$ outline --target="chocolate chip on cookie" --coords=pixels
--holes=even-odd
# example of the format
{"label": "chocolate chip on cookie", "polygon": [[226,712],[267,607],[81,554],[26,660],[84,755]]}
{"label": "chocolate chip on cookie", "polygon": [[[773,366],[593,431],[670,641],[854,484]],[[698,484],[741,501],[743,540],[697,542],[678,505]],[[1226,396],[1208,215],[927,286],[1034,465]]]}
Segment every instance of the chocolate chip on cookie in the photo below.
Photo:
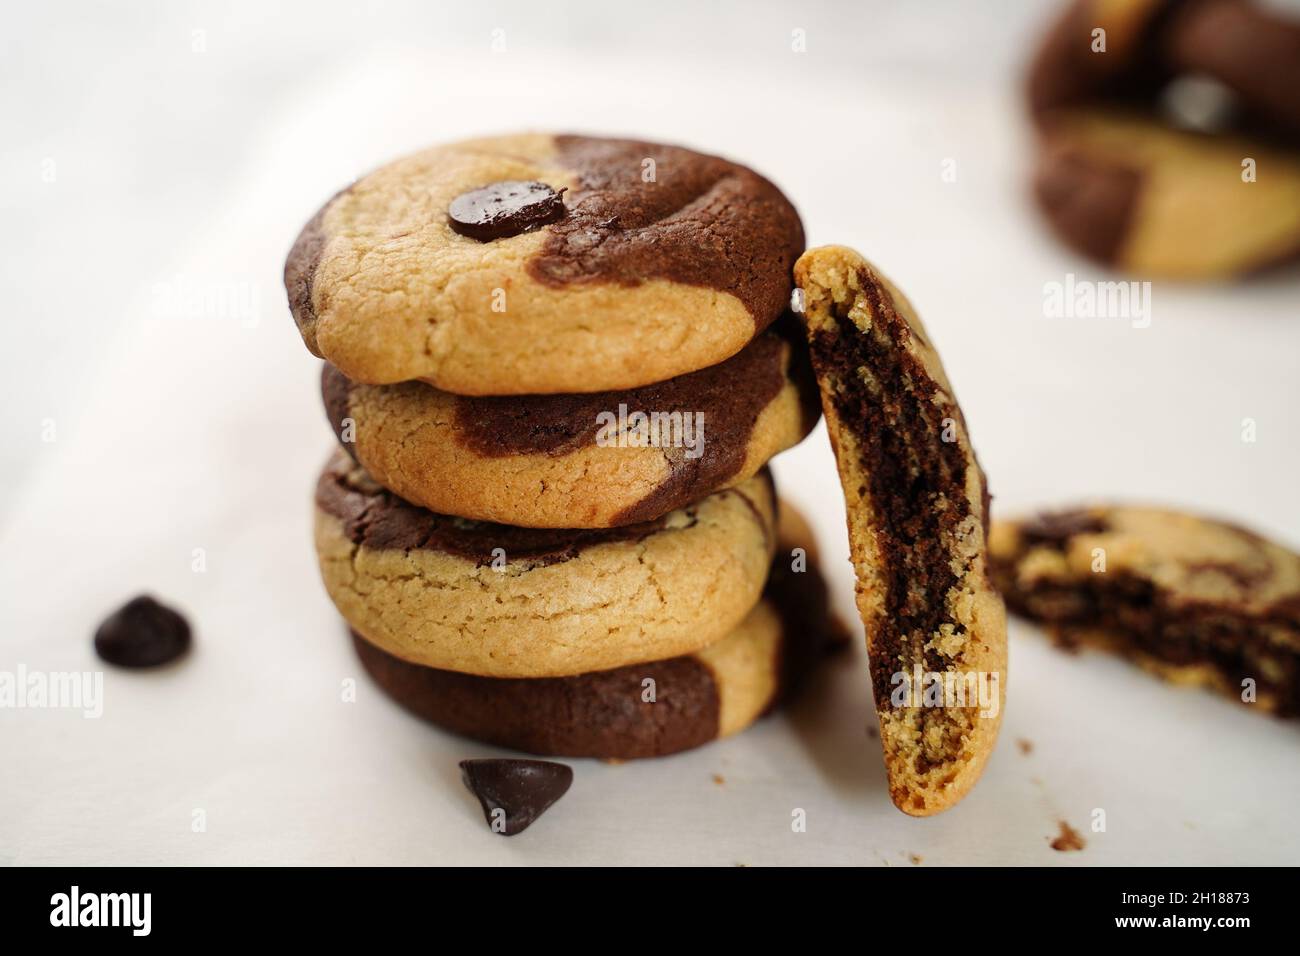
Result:
{"label": "chocolate chip on cookie", "polygon": [[498,758],[465,760],[459,763],[464,784],[479,800],[489,827],[496,833],[508,836],[517,834],[526,829],[569,790],[573,777],[572,769],[566,765],[540,760]]}
{"label": "chocolate chip on cookie", "polygon": [[[975,784],[996,741],[1005,691],[1006,631],[1004,606],[986,573],[985,541],[989,502],[984,476],[975,458],[963,418],[939,360],[909,302],[856,253],[843,247],[822,247],[803,254],[794,272],[806,304],[803,316],[847,507],[850,549],[857,580],[857,604],[865,626],[872,679],[892,798],[898,807],[911,815],[929,815],[951,807]],[[980,701],[947,695],[947,686],[978,688]],[[938,683],[946,693],[933,701],[921,691]]]}
{"label": "chocolate chip on cookie", "polygon": [[[408,710],[450,731],[494,745],[541,755],[625,760],[661,756],[681,751],[739,732],[787,698],[818,661],[847,642],[846,633],[830,612],[827,588],[815,561],[811,533],[791,506],[782,501],[780,543],[762,599],[727,636],[691,654],[566,677],[536,678],[481,677],[413,664],[380,649],[352,631],[354,647],[368,673],[387,694]],[[808,561],[800,571],[792,570],[790,552],[803,547]]]}
{"label": "chocolate chip on cookie", "polygon": [[94,646],[98,655],[108,663],[127,668],[146,668],[165,664],[181,656],[189,647],[191,640],[191,627],[181,614],[145,594],[133,599],[112,614],[99,625],[94,637]]}
{"label": "chocolate chip on cookie", "polygon": [[[398,160],[364,177],[334,198],[307,224],[285,262],[285,280],[292,311],[308,347],[355,381],[376,385],[423,379],[446,391],[468,395],[568,394],[630,389],[715,365],[738,352],[783,312],[791,291],[790,270],[805,241],[795,208],[773,184],[742,165],[679,147],[631,140],[533,134],[490,138],[438,147]],[[483,242],[468,242],[457,232],[466,229]]]}
{"label": "chocolate chip on cookie", "polygon": [[[1125,655],[1151,671],[1175,681],[1212,687],[1241,701],[1246,681],[1251,681],[1259,708],[1285,716],[1300,716],[1300,555],[1237,526],[1174,511],[1116,506],[1092,506],[1025,520],[995,523],[991,537],[992,571],[1011,609],[1047,626],[1066,647],[1095,646]],[[1038,532],[1045,523],[1057,532],[1049,536]]]}
{"label": "chocolate chip on cookie", "polygon": [[458,233],[483,242],[519,235],[562,218],[565,212],[562,197],[564,190],[556,191],[544,183],[508,181],[496,183],[458,195],[449,205],[448,216],[452,229]]}

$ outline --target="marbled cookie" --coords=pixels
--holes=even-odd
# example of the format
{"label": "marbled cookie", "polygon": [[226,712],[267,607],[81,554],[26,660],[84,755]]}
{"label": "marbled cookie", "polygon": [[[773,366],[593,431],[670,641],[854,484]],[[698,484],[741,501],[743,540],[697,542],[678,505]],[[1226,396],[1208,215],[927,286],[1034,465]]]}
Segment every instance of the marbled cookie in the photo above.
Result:
{"label": "marbled cookie", "polygon": [[[1222,278],[1260,271],[1300,255],[1300,152],[1236,135],[1211,136],[1170,127],[1136,113],[1113,109],[1074,110],[1055,118],[1042,144],[1034,186],[1040,207],[1058,234],[1086,256],[1136,274],[1182,278]],[[1242,160],[1253,158],[1259,174],[1255,182],[1242,182]]]}
{"label": "marbled cookie", "polygon": [[492,677],[565,676],[691,653],[732,631],[758,601],[775,547],[775,499],[769,471],[649,522],[598,531],[525,529],[448,517],[409,504],[375,483],[340,450],[319,478],[316,496],[316,548],[326,589],[348,623],[375,646],[412,663]]}
{"label": "marbled cookie", "polygon": [[792,205],[770,182],[743,166],[683,148],[635,141],[549,134],[521,134],[438,146],[396,161],[360,179],[328,202],[304,228],[286,261],[285,280],[292,311],[308,347],[355,381],[379,385],[421,378],[448,392],[471,395],[598,392],[638,387],[716,364],[735,354],[782,313],[790,292],[790,268],[804,245],[802,225]]}
{"label": "marbled cookie", "polygon": [[1022,521],[995,523],[991,538],[992,570],[1011,608],[1045,624],[1062,643],[1096,645],[1117,652],[1171,681],[1212,687],[1241,700],[1245,681],[1253,681],[1259,707],[1285,716],[1300,716],[1300,555],[1234,525],[1168,510],[1114,506],[1093,506],[1046,514]]}
{"label": "marbled cookie", "polygon": [[1034,191],[1047,219],[1066,242],[1098,261],[1140,274],[1184,278],[1223,278],[1257,271],[1300,256],[1300,68],[1300,20],[1250,0],[1074,0],[1050,30],[1029,72],[1028,100],[1041,142]]}
{"label": "marbled cookie", "polygon": [[344,445],[376,481],[411,502],[441,513],[525,527],[601,528],[651,520],[754,475],[770,457],[804,439],[821,413],[802,335],[796,340],[768,330],[735,356],[718,365],[664,382],[626,391],[580,395],[476,397],[455,396],[419,382],[376,387],[353,383],[334,367],[326,364],[321,385],[328,417]]}
{"label": "marbled cookie", "polygon": [[541,755],[627,759],[660,756],[692,748],[744,729],[793,691],[799,679],[826,653],[846,644],[846,633],[830,614],[825,583],[811,559],[802,573],[792,569],[791,548],[811,549],[811,536],[801,518],[783,503],[781,507],[781,540],[763,598],[729,635],[691,654],[568,677],[510,679],[474,676],[412,664],[383,651],[353,632],[354,645],[365,668],[385,692],[410,711],[450,731],[491,744]]}
{"label": "marbled cookie", "polygon": [[[873,685],[892,798],[902,811],[922,817],[955,805],[976,782],[997,738],[1005,692],[1006,628],[1004,605],[987,576],[985,541],[989,501],[984,476],[973,454],[963,417],[939,360],[909,302],[856,253],[844,247],[824,247],[806,252],[796,264],[795,279],[804,299],[804,319],[847,507],[850,550],[857,579],[857,604],[865,626]],[[925,689],[946,681],[953,691],[939,700],[922,696]]]}

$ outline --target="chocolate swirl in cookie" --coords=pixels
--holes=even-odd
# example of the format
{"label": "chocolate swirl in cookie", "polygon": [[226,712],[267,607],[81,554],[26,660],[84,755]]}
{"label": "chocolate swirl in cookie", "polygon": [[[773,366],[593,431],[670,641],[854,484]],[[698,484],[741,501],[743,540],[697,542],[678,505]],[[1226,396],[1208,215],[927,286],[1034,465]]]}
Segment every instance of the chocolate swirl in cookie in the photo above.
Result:
{"label": "chocolate swirl in cookie", "polygon": [[[893,800],[906,813],[925,816],[951,807],[974,785],[997,737],[1006,672],[1005,611],[985,572],[985,545],[989,499],[985,480],[968,439],[965,421],[937,357],[910,305],[859,255],[844,247],[826,247],[806,252],[796,265],[796,281],[805,298],[804,320],[847,507],[850,549],[857,579],[857,604],[865,626],[873,687]],[[943,699],[933,706],[905,693],[917,673],[926,681],[982,688],[983,703]]]}
{"label": "chocolate swirl in cookie", "polygon": [[1166,510],[1113,506],[1090,506],[995,525],[992,541],[992,572],[1011,609],[1046,626],[1063,646],[1094,645],[1118,652],[1167,677],[1212,687],[1240,700],[1247,681],[1255,688],[1258,706],[1283,716],[1300,716],[1300,555],[1235,525]]}

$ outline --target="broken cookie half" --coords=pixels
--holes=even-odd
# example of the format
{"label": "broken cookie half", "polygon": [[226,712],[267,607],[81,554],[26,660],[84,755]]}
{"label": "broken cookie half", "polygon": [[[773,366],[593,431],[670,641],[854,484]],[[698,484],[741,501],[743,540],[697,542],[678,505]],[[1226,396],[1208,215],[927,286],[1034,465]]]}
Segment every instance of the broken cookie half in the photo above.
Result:
{"label": "broken cookie half", "polygon": [[1204,686],[1283,717],[1300,717],[1300,554],[1239,526],[1205,517],[1162,508],[1096,504],[995,523],[991,539],[992,572],[1013,611],[1044,625],[1064,648],[1095,647],[1122,655],[1147,670],[1176,684]]}
{"label": "broken cookie half", "polygon": [[985,479],[972,450],[964,421],[938,357],[909,302],[852,249],[833,246],[808,250],[795,265],[795,278],[825,414],[846,501],[851,556],[857,578],[856,601],[865,626],[872,681],[892,800],[905,813],[923,817],[953,807],[975,784],[996,741],[1005,697],[1006,619],[1003,601],[989,580],[987,564],[988,497]]}

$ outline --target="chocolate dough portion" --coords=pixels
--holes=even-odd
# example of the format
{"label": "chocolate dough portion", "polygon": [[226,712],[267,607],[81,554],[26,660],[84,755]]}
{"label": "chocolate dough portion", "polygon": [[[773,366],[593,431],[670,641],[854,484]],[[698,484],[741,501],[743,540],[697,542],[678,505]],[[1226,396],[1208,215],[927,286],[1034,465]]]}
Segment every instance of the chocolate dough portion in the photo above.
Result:
{"label": "chocolate dough portion", "polygon": [[[1010,525],[998,537],[990,568],[1011,609],[1047,626],[1059,642],[1069,648],[1103,634],[1109,647],[1124,655],[1176,668],[1206,668],[1216,676],[1210,683],[1239,700],[1244,679],[1255,680],[1259,699],[1280,716],[1300,716],[1300,591],[1282,582],[1300,580],[1300,558],[1248,531],[1228,524],[1165,513],[1170,523],[1169,545],[1159,539],[1164,516],[1146,520],[1140,532],[1127,516],[1128,510],[1097,507],[1047,513]],[[1220,557],[1208,556],[1202,548],[1181,556],[1173,531],[1190,521],[1223,544]],[[1072,548],[1117,552],[1104,571],[1082,570],[1066,559]],[[1127,557],[1142,546],[1140,561]]]}
{"label": "chocolate dough portion", "polygon": [[343,522],[345,532],[354,543],[375,549],[431,549],[457,555],[484,565],[491,563],[495,549],[503,549],[511,562],[523,560],[537,565],[552,564],[572,559],[584,548],[612,542],[639,540],[665,528],[666,516],[655,520],[616,528],[583,530],[523,528],[493,523],[472,521],[434,513],[407,502],[364,478],[358,479],[346,459],[334,459],[318,479],[316,505]]}
{"label": "chocolate dough portion", "polygon": [[662,382],[621,392],[491,397],[456,397],[457,441],[475,453],[495,457],[540,453],[562,455],[596,443],[600,427],[597,416],[626,406],[628,412],[703,414],[705,439],[701,458],[686,459],[682,448],[663,448],[671,458],[675,473],[688,470],[697,474],[692,483],[716,485],[738,472],[743,463],[750,435],[763,409],[774,399],[786,382],[785,355],[790,350],[791,378],[811,384],[805,347],[773,330],[760,336],[732,358],[718,365]]}
{"label": "chocolate dough portion", "polygon": [[[629,759],[660,756],[698,747],[718,736],[720,701],[712,673],[704,663],[690,656],[561,678],[491,678],[411,664],[387,653],[352,632],[353,646],[370,676],[393,698],[416,715],[460,735],[495,745],[541,755]],[[654,679],[655,701],[643,701],[645,679]]]}
{"label": "chocolate dough portion", "polygon": [[746,306],[760,331],[783,312],[791,292],[791,268],[804,247],[803,227],[792,205],[771,182],[744,166],[679,147],[635,141],[563,135],[555,137],[559,163],[575,172],[578,186],[566,196],[567,217],[548,228],[546,244],[529,264],[529,273],[538,281],[555,286],[588,282],[611,282],[630,286],[656,278],[733,294]]}
{"label": "chocolate dough portion", "polygon": [[806,347],[789,320],[785,319],[730,359],[718,365],[662,382],[622,392],[514,397],[457,397],[455,422],[458,442],[478,454],[498,457],[532,453],[562,455],[596,443],[600,429],[597,417],[626,407],[628,413],[639,412],[702,417],[703,431],[699,457],[688,457],[686,447],[661,447],[670,473],[648,496],[620,512],[614,523],[637,524],[671,509],[676,502],[693,500],[727,484],[743,468],[757,419],[790,379],[796,384],[804,404],[806,431],[820,414]]}
{"label": "chocolate dough portion", "polygon": [[[952,662],[927,644],[943,625],[960,627],[948,607],[947,594],[960,581],[952,568],[952,555],[944,544],[970,512],[965,492],[966,459],[957,442],[943,442],[943,413],[930,400],[937,388],[933,380],[896,338],[903,327],[881,323],[888,332],[862,334],[836,305],[836,332],[818,331],[811,338],[813,360],[821,375],[829,375],[838,385],[832,396],[841,422],[851,427],[861,449],[861,464],[877,521],[876,539],[884,559],[887,588],[881,630],[874,638],[871,659],[872,684],[878,708],[889,709],[893,675],[920,662],[927,671],[946,671]],[[887,308],[874,281],[862,284],[876,315]],[[869,368],[876,386],[873,394],[856,370]],[[895,336],[891,341],[881,341],[879,333]],[[948,507],[936,507],[941,498]]]}
{"label": "chocolate dough portion", "polygon": [[1033,186],[1036,198],[1045,215],[1069,242],[1086,254],[1102,262],[1113,262],[1118,258],[1133,223],[1143,182],[1141,170],[1123,164],[1119,157],[1109,158],[1082,150],[1067,142],[1049,141],[1045,142],[1040,153]]}
{"label": "chocolate dough portion", "polygon": [[[328,237],[324,228],[324,220],[326,213],[335,200],[350,192],[353,187],[349,186],[339,191],[326,202],[302,229],[286,259],[284,270],[284,280],[291,312],[300,327],[315,322],[316,316],[313,295],[315,276]],[[318,355],[313,340],[307,340],[314,353]]]}
{"label": "chocolate dough portion", "polygon": [[789,548],[801,543],[782,540],[772,564],[764,596],[777,612],[781,621],[781,641],[779,654],[777,691],[768,709],[773,709],[794,694],[803,680],[824,657],[846,651],[850,642],[849,634],[831,610],[830,597],[825,578],[809,557],[805,571],[794,571]]}
{"label": "chocolate dough portion", "polygon": [[355,434],[352,441],[345,440],[345,421],[351,417],[350,399],[353,383],[332,364],[325,362],[322,367],[321,382],[321,391],[327,417],[341,448],[355,461],[357,460],[355,445]]}
{"label": "chocolate dough portion", "polygon": [[[1028,71],[1025,88],[1031,113],[1037,121],[1054,111],[1100,100],[1134,105],[1152,102],[1172,72],[1159,56],[1151,55],[1152,45],[1179,4],[1177,0],[1132,0],[1126,6],[1104,5],[1094,0],[1071,0],[1046,32]],[[1106,52],[1094,52],[1094,29],[1106,29]]]}

